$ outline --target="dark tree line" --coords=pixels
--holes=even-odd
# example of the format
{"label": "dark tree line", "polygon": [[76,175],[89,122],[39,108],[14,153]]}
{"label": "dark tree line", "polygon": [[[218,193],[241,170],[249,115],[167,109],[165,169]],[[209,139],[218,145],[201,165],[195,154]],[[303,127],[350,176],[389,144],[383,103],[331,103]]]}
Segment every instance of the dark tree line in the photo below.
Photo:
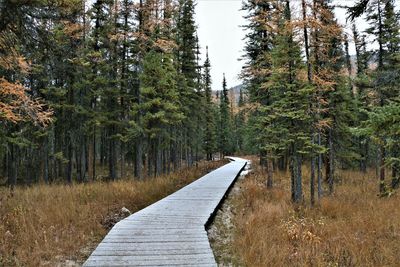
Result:
{"label": "dark tree line", "polygon": [[[195,5],[194,0],[97,0],[90,3],[83,0],[46,1],[38,0],[15,1],[3,0],[0,5],[0,160],[1,174],[11,186],[21,183],[64,181],[69,183],[91,181],[103,176],[110,180],[131,176],[141,179],[167,173],[183,166],[191,166],[201,159],[212,160],[218,153],[223,156],[237,152],[258,153],[267,174],[266,185],[272,188],[274,172],[290,171],[292,200],[298,204],[304,200],[304,176],[302,166],[308,165],[310,170],[310,201],[312,205],[325,194],[333,194],[336,182],[340,179],[338,169],[356,168],[363,172],[375,167],[381,196],[389,195],[399,186],[400,176],[399,133],[400,107],[399,94],[400,52],[399,15],[393,0],[358,1],[348,10],[349,22],[353,24],[352,33],[346,33],[335,17],[332,0],[303,0],[296,3],[298,14],[294,13],[293,2],[286,0],[245,1],[243,7],[247,13],[246,62],[242,75],[244,87],[237,98],[229,89],[224,77],[221,89],[216,95],[212,92],[211,63],[207,52],[205,62],[200,62],[200,50],[194,17]],[[354,20],[363,15],[371,27],[360,33]],[[353,44],[356,52],[352,57],[349,51]]]}
{"label": "dark tree line", "polygon": [[226,146],[217,146],[217,141],[226,138],[218,135],[219,122],[231,124],[229,105],[227,97],[221,103],[221,113],[212,96],[210,71],[211,65],[208,56],[204,64],[200,60],[200,52],[194,19],[195,5],[194,0],[98,0],[91,2],[83,0],[44,1],[34,0],[20,1],[2,0],[0,4],[0,71],[1,83],[0,106],[0,155],[1,177],[7,177],[7,183],[11,186],[22,183],[65,181],[69,183],[92,181],[102,176],[110,180],[131,176],[141,179],[167,173],[183,166],[191,166],[203,158],[212,160],[216,152]]}
{"label": "dark tree line", "polygon": [[[260,156],[260,161],[267,171],[267,186],[273,186],[273,171],[289,169],[291,174],[292,200],[298,203],[304,200],[302,165],[310,164],[310,179],[311,204],[315,204],[315,193],[319,198],[324,194],[333,194],[335,182],[338,178],[337,168],[358,168],[364,172],[370,167],[376,168],[380,181],[380,195],[387,195],[398,186],[400,177],[398,128],[399,122],[399,70],[400,48],[399,17],[393,0],[376,0],[356,2],[354,6],[348,9],[349,22],[364,14],[370,26],[364,33],[359,33],[354,22],[352,35],[346,34],[335,18],[333,2],[328,0],[301,0],[299,14],[294,15],[291,1],[275,0],[245,1],[243,8],[247,13],[246,64],[242,74],[250,101],[248,121],[250,129],[247,133],[247,139],[253,139],[251,146]],[[353,65],[349,50],[349,39],[354,41],[356,53]],[[392,173],[392,182],[388,185],[385,172],[390,168]],[[371,38],[378,49],[369,49],[368,42]]]}

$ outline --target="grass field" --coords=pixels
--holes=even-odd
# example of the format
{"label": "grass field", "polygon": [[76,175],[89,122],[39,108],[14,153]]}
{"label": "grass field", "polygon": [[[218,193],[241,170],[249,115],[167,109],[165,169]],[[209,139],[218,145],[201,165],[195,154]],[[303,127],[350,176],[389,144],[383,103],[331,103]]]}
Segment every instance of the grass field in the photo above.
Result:
{"label": "grass field", "polygon": [[[398,194],[388,198],[381,198],[377,197],[378,189],[378,183],[372,170],[365,174],[353,171],[339,171],[338,176],[338,182],[334,196],[324,197],[316,207],[311,208],[308,204],[295,210],[290,200],[290,184],[289,173],[279,173],[275,175],[275,188],[268,191],[264,185],[266,175],[253,160],[254,171],[240,184],[241,188],[240,193],[233,199],[234,213],[233,223],[234,227],[233,241],[230,245],[237,264],[248,266],[400,266],[400,198]],[[307,178],[304,184],[306,190],[305,199],[309,198]],[[309,177],[309,168],[303,167],[304,177]]]}
{"label": "grass field", "polygon": [[43,185],[24,188],[18,188],[12,193],[3,187],[0,191],[0,266],[50,266],[65,265],[66,261],[81,263],[87,257],[113,224],[124,215],[120,213],[121,208],[125,207],[134,212],[143,208],[170,194],[226,162],[201,162],[198,167],[186,168],[172,174],[142,181],[124,180],[107,183],[99,182],[69,186],[65,185]]}

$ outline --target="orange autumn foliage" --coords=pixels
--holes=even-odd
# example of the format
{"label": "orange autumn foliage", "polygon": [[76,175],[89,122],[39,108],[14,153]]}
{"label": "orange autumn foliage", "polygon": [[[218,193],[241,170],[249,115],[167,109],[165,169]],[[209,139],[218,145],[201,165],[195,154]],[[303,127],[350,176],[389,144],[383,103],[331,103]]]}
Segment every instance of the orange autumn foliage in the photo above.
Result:
{"label": "orange autumn foliage", "polygon": [[44,126],[49,124],[51,121],[52,110],[46,110],[45,106],[39,99],[35,99],[29,96],[27,93],[29,89],[25,87],[20,83],[12,83],[8,81],[4,78],[0,78],[0,120],[9,121],[15,123],[29,120],[38,125]]}
{"label": "orange autumn foliage", "polygon": [[[31,121],[36,125],[47,126],[51,121],[52,111],[46,108],[42,101],[29,95],[29,89],[27,88],[18,81],[12,82],[4,77],[0,77],[0,122],[3,121],[15,123],[23,121]],[[23,76],[28,74],[30,70],[30,63],[23,57],[19,54],[13,46],[13,35],[5,32],[0,35],[0,51],[4,53],[0,53],[0,68]]]}

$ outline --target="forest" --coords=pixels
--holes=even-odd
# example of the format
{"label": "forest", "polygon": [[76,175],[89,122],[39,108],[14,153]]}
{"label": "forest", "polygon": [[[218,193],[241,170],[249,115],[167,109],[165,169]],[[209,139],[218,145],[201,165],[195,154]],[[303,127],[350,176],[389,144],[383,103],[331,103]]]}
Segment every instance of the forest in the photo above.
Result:
{"label": "forest", "polygon": [[[87,182],[99,179],[114,180],[129,175],[139,179],[156,176],[178,169],[184,164],[191,166],[205,156],[210,160],[219,148],[229,149],[223,153],[233,153],[234,146],[227,129],[217,136],[218,127],[230,123],[227,91],[221,95],[221,109],[212,101],[211,94],[210,61],[199,62],[200,49],[197,41],[193,1],[139,1],[95,1],[92,5],[87,1],[2,1],[1,12],[1,45],[2,49],[1,72],[1,168],[8,185],[60,182]],[[222,145],[217,147],[217,137]]]}
{"label": "forest", "polygon": [[[388,194],[398,186],[400,176],[398,147],[399,93],[399,20],[394,1],[362,1],[348,9],[348,21],[363,15],[371,27],[361,33],[353,23],[351,35],[337,22],[331,1],[302,1],[300,14],[294,14],[289,1],[249,1],[242,5],[247,13],[245,63],[241,76],[245,84],[238,100],[229,98],[225,76],[219,89],[223,89],[215,98],[212,93],[211,62],[207,55],[205,62],[200,62],[201,50],[196,31],[194,1],[93,1],[33,1],[2,1],[0,33],[1,55],[1,171],[7,185],[64,182],[87,182],[99,179],[114,180],[128,175],[140,179],[167,173],[184,165],[191,166],[203,158],[211,160],[218,154],[258,154],[262,163],[268,170],[267,185],[272,186],[274,169],[290,169],[292,182],[292,197],[295,202],[302,201],[302,164],[310,164],[312,190],[320,197],[326,180],[330,194],[334,189],[336,168],[357,168],[364,173],[368,167],[376,168],[380,180],[379,185],[380,195]],[[356,56],[349,55],[349,44],[355,45]],[[370,50],[369,41],[377,46]],[[311,202],[316,200],[313,192]]]}
{"label": "forest", "polygon": [[[237,96],[229,89],[225,75],[211,78],[212,58],[208,57],[208,47],[200,47],[195,18],[196,0],[0,0],[0,184],[6,195],[18,189],[60,185],[71,188],[82,185],[130,180],[135,182],[152,181],[231,155],[251,155],[259,169],[263,186],[272,192],[287,172],[288,194],[295,210],[316,207],[326,198],[337,198],[335,189],[342,184],[346,171],[372,178],[376,186],[371,193],[379,200],[395,196],[400,184],[400,6],[396,0],[366,0],[348,1],[347,6],[340,6],[329,0],[244,0],[242,6],[247,24],[243,26],[246,36],[242,60],[244,64],[240,77],[243,83]],[[347,28],[339,23],[335,13],[335,8],[346,9]],[[364,31],[356,22],[361,19],[367,26]]]}

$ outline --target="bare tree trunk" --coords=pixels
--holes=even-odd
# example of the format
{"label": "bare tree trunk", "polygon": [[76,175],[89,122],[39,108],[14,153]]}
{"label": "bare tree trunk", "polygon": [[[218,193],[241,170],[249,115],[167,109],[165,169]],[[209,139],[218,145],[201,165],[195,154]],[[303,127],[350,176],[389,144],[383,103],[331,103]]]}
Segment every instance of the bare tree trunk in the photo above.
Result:
{"label": "bare tree trunk", "polygon": [[155,172],[156,170],[156,176],[157,176],[161,175],[162,171],[162,149],[159,147],[161,147],[160,136],[157,140],[155,149],[156,161]]}
{"label": "bare tree trunk", "polygon": [[80,143],[81,141],[79,140],[78,146],[75,153],[76,170],[77,180],[78,182],[82,182],[82,178],[81,176],[82,172],[81,167],[81,148]]}
{"label": "bare tree trunk", "polygon": [[311,205],[314,205],[315,203],[315,158],[313,155],[311,158],[311,162],[310,179],[310,201]]}
{"label": "bare tree trunk", "polygon": [[117,161],[116,156],[117,158],[116,151],[116,142],[114,138],[115,128],[115,126],[111,126],[109,130],[109,156],[108,160],[109,166],[109,178],[113,181],[115,181],[117,178],[117,174],[116,169]]}
{"label": "bare tree trunk", "polygon": [[153,142],[149,137],[148,150],[147,161],[147,165],[148,177],[153,177],[153,172],[154,154],[154,147]]}
{"label": "bare tree trunk", "polygon": [[272,188],[273,186],[273,167],[271,159],[267,158],[266,159],[267,176],[267,188]]}
{"label": "bare tree trunk", "polygon": [[[290,159],[289,170],[290,168],[291,178],[291,198],[292,202],[296,202],[296,182],[295,184],[296,177],[295,172],[296,174],[295,165],[295,159],[293,155],[291,155]],[[292,151],[291,153],[293,153]]]}
{"label": "bare tree trunk", "polygon": [[82,136],[81,153],[81,178],[82,182],[85,182],[86,180],[87,167],[86,164],[87,160],[86,153],[86,138]]}
{"label": "bare tree trunk", "polygon": [[44,142],[43,152],[44,154],[44,158],[43,175],[43,179],[46,184],[49,184],[49,144],[48,144],[49,142],[48,137],[47,137]]}
{"label": "bare tree trunk", "polygon": [[143,159],[142,150],[142,141],[140,140],[138,140],[136,144],[135,153],[135,177],[139,178],[137,179],[141,179],[143,178],[142,169],[142,157]]}
{"label": "bare tree trunk", "polygon": [[329,156],[329,177],[328,181],[329,187],[329,193],[332,194],[334,190],[334,179],[335,181],[334,172],[335,171],[334,168],[335,168],[334,161],[335,161],[334,156],[333,137],[333,131],[331,127],[329,130],[328,137],[329,153],[328,158]]}
{"label": "bare tree trunk", "polygon": [[93,158],[94,154],[93,152],[94,148],[94,144],[93,142],[89,142],[88,151],[88,178],[94,181],[94,179],[95,181],[93,171],[94,173]]}
{"label": "bare tree trunk", "polygon": [[173,141],[171,145],[171,158],[173,167],[173,171],[176,171],[178,167],[178,164],[177,149],[178,151],[177,146],[178,146],[177,141]]}
{"label": "bare tree trunk", "polygon": [[67,148],[67,160],[68,160],[66,168],[66,181],[70,184],[72,184],[72,171],[73,157],[72,140],[71,135],[69,132],[67,139],[68,139]]}
{"label": "bare tree trunk", "polygon": [[121,160],[120,175],[121,178],[125,178],[125,154],[124,149],[121,143],[120,148],[120,155],[121,159],[119,160]]}
{"label": "bare tree trunk", "polygon": [[386,193],[385,182],[385,149],[384,145],[381,145],[379,153],[379,190],[380,194],[384,194]]}
{"label": "bare tree trunk", "polygon": [[300,155],[295,155],[296,167],[296,188],[296,202],[299,203],[303,201],[302,181],[302,159]]}
{"label": "bare tree trunk", "polygon": [[16,149],[14,144],[10,144],[9,146],[8,161],[9,161],[7,165],[8,165],[8,185],[10,186],[11,190],[15,190],[14,189],[17,184],[17,180],[16,163]]}
{"label": "bare tree trunk", "polygon": [[[318,152],[317,172],[317,176],[318,192],[318,199],[320,199],[321,198],[323,193],[322,184],[322,154]],[[317,135],[318,141],[318,145],[321,146],[321,134],[319,130],[318,132],[318,137]]]}

